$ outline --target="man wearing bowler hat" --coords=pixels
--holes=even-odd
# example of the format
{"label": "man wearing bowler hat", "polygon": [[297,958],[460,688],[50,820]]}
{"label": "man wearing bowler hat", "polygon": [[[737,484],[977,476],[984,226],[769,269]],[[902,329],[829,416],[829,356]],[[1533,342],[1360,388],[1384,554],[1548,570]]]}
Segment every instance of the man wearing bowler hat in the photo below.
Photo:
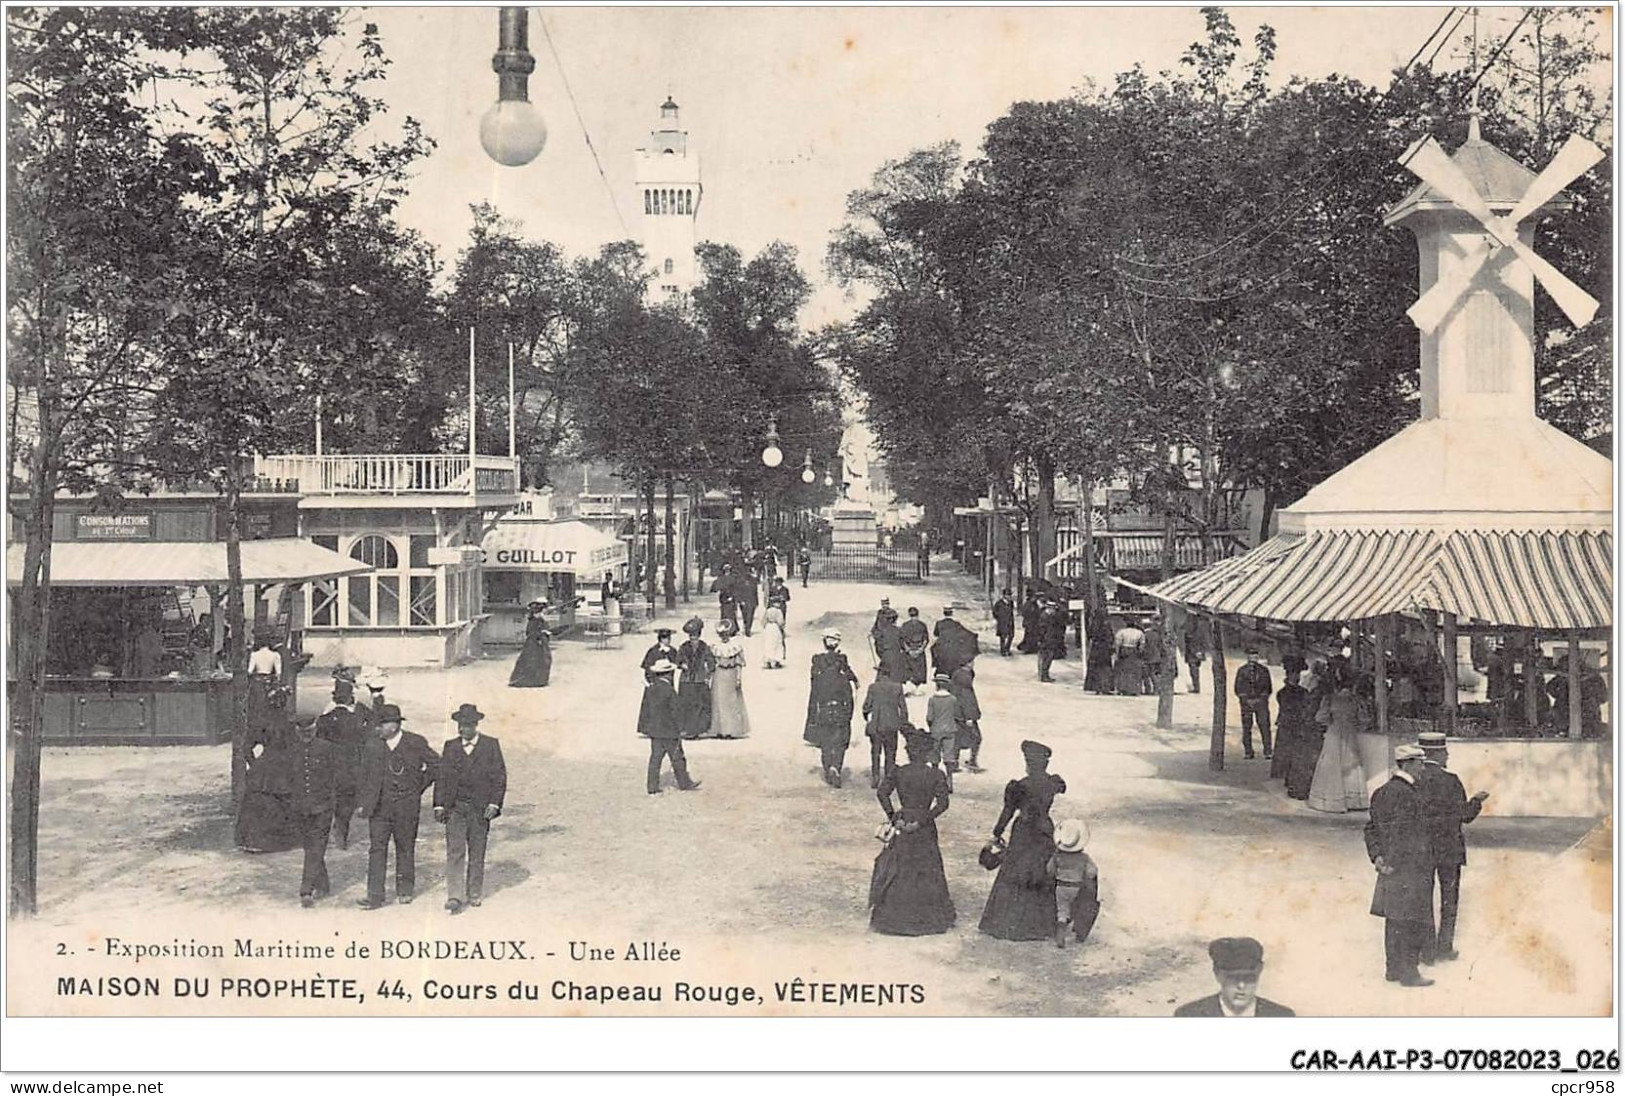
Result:
{"label": "man wearing bowler hat", "polygon": [[458,915],[467,905],[480,906],[482,899],[485,856],[490,824],[501,813],[508,778],[498,739],[480,733],[479,726],[484,717],[475,705],[464,702],[452,715],[458,734],[444,744],[433,799],[433,818],[446,826],[447,860],[447,910]]}
{"label": "man wearing bowler hat", "polygon": [[[1428,963],[1459,958],[1453,943],[1459,903],[1461,872],[1466,862],[1465,844],[1462,826],[1476,820],[1489,793],[1481,790],[1469,799],[1460,778],[1446,768],[1449,761],[1446,735],[1441,732],[1425,732],[1418,735],[1418,745],[1425,755],[1419,783],[1439,896],[1437,933],[1430,932],[1423,944],[1421,962]],[[1430,930],[1432,925],[1432,902],[1430,885],[1429,908]]]}
{"label": "man wearing bowler hat", "polygon": [[1227,937],[1212,941],[1208,948],[1215,978],[1221,990],[1216,994],[1179,1006],[1173,1014],[1177,1017],[1290,1017],[1295,1015],[1294,1010],[1256,995],[1263,962],[1263,947],[1257,940],[1249,937]]}
{"label": "man wearing bowler hat", "polygon": [[1371,794],[1369,816],[1364,832],[1367,851],[1378,874],[1369,913],[1385,919],[1384,941],[1387,979],[1407,987],[1432,986],[1433,980],[1422,977],[1418,968],[1421,952],[1431,934],[1433,866],[1423,794],[1418,785],[1422,776],[1424,751],[1413,745],[1401,745],[1394,750],[1396,769],[1389,781]]}
{"label": "man wearing bowler hat", "polygon": [[364,746],[358,778],[358,813],[369,821],[369,843],[367,895],[356,904],[367,910],[383,906],[389,844],[394,841],[396,860],[396,895],[399,903],[411,903],[415,893],[415,847],[420,817],[422,792],[435,782],[441,761],[422,736],[403,730],[400,708],[385,702],[374,709],[375,737]]}

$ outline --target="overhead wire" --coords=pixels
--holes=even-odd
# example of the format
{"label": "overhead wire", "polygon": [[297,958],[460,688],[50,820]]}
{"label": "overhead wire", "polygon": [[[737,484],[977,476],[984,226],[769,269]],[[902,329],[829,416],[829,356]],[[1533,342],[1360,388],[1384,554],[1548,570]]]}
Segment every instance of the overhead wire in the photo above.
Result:
{"label": "overhead wire", "polygon": [[604,185],[624,238],[631,239],[632,235],[623,216],[613,187],[609,181],[591,137],[556,46],[549,30],[545,14],[538,12],[538,19],[545,39],[576,117],[586,145]]}
{"label": "overhead wire", "polygon": [[1458,30],[1461,24],[1467,17],[1468,9],[1461,9],[1459,14],[1449,30],[1440,39],[1438,44],[1430,55],[1425,66],[1431,68],[1439,54]]}
{"label": "overhead wire", "polygon": [[1439,23],[1400,70],[1397,75],[1402,78],[1410,69],[1417,59],[1456,13],[1458,9],[1451,6]]}

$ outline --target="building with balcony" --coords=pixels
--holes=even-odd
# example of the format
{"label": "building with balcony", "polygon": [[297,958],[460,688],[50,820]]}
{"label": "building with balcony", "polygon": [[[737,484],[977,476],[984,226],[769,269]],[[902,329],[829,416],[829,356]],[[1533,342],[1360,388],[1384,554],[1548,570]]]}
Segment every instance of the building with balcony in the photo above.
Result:
{"label": "building with balcony", "polygon": [[296,498],[297,535],[370,568],[366,573],[311,581],[304,589],[305,648],[314,665],[447,666],[480,654],[485,613],[481,542],[499,517],[520,503],[520,467],[514,457],[459,454],[299,454],[256,457],[255,476]]}

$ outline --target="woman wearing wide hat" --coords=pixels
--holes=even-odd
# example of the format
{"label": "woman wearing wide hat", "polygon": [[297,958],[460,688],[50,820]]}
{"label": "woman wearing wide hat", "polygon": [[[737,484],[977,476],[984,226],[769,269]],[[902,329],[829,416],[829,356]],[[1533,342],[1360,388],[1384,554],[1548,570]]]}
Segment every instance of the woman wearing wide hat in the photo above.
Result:
{"label": "woman wearing wide hat", "polygon": [[[981,932],[1006,940],[1053,940],[1056,920],[1055,887],[1049,875],[1049,860],[1055,849],[1050,811],[1054,798],[1067,790],[1064,779],[1047,771],[1052,750],[1040,742],[1024,741],[1020,746],[1028,771],[1023,779],[1010,781],[1005,788],[1004,806],[993,829],[993,848],[1004,853],[996,860],[998,871],[979,925]],[[1003,837],[1009,827],[1008,845]]]}
{"label": "woman wearing wide hat", "polygon": [[515,663],[508,683],[510,687],[546,687],[549,683],[552,663],[551,646],[552,631],[549,627],[545,614],[549,602],[539,599],[529,603],[524,645]]}
{"label": "woman wearing wide hat", "polygon": [[723,739],[735,739],[747,737],[750,732],[750,722],[742,691],[742,676],[746,659],[744,647],[737,635],[737,625],[725,620],[717,624],[719,639],[713,652],[715,656],[715,675],[712,688],[712,705],[709,737]]}
{"label": "woman wearing wide hat", "polygon": [[853,689],[859,682],[844,653],[840,651],[841,633],[830,627],[823,632],[824,649],[811,659],[810,690],[804,740],[821,750],[821,767],[825,781],[833,787],[840,788],[845,754],[851,739],[851,721],[855,707]]}
{"label": "woman wearing wide hat", "polygon": [[713,649],[701,638],[704,622],[696,615],[682,626],[687,638],[678,649],[674,661],[678,668],[678,717],[683,739],[707,738],[713,728],[713,677],[716,667],[716,659]]}
{"label": "woman wearing wide hat", "polygon": [[[909,762],[885,773],[876,794],[888,818],[888,828],[882,832],[886,846],[876,860],[870,886],[871,930],[884,934],[912,936],[945,933],[953,924],[956,916],[945,877],[935,820],[948,809],[950,793],[944,773],[929,763],[933,748],[931,737],[910,725],[902,731]],[[892,806],[895,793],[901,808]]]}

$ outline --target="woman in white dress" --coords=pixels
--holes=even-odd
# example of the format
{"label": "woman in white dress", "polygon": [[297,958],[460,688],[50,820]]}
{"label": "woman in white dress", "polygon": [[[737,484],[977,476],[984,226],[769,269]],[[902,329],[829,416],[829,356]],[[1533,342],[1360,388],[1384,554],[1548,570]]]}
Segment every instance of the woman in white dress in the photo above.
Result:
{"label": "woman in white dress", "polygon": [[743,644],[738,639],[736,626],[724,619],[717,627],[719,640],[712,648],[716,667],[712,685],[712,717],[708,737],[728,739],[744,738],[750,734],[750,724],[742,692],[742,672],[746,657]]}
{"label": "woman in white dress", "polygon": [[783,668],[787,657],[784,612],[777,602],[769,602],[769,606],[764,616],[765,654],[765,668]]}
{"label": "woman in white dress", "polygon": [[1308,806],[1324,812],[1337,813],[1368,809],[1370,804],[1358,740],[1364,712],[1347,668],[1340,666],[1335,669],[1333,691],[1322,701],[1316,716],[1316,721],[1325,727],[1324,740],[1309,791]]}

